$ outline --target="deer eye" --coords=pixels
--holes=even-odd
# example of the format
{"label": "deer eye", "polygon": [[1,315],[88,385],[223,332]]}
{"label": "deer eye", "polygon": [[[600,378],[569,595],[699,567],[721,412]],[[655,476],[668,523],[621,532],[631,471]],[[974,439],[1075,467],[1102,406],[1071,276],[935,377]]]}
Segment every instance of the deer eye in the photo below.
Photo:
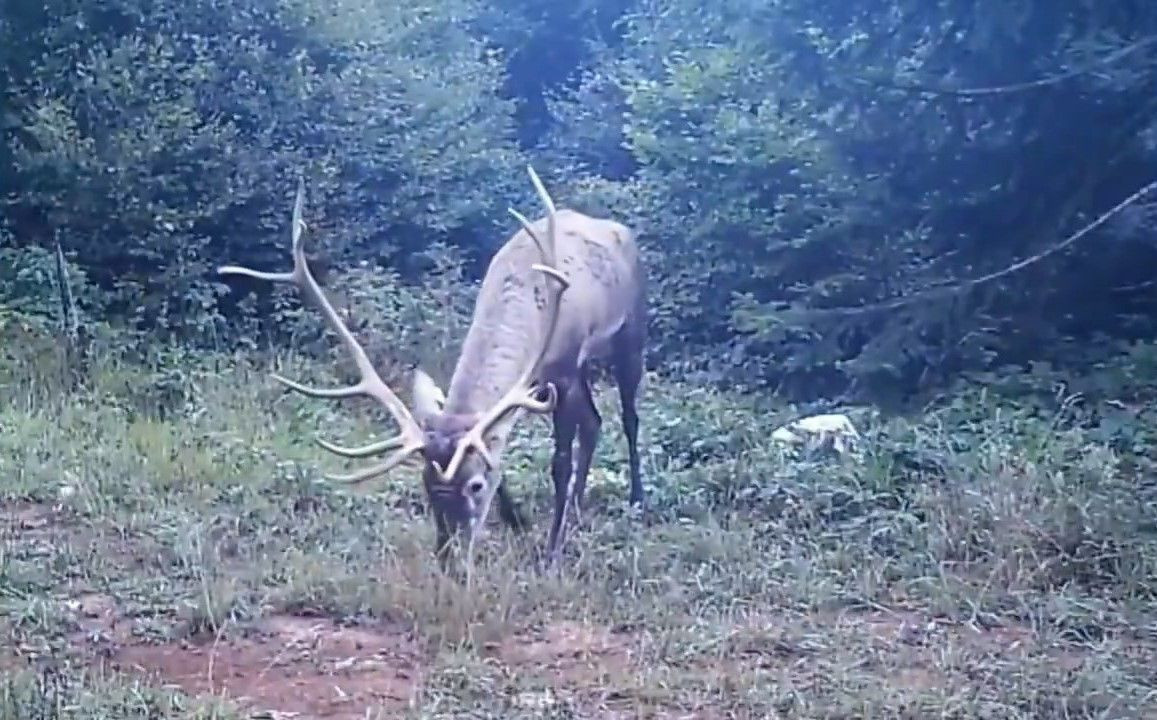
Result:
{"label": "deer eye", "polygon": [[467,481],[465,488],[470,495],[477,495],[483,492],[486,488],[486,482],[484,478],[479,476],[476,476]]}

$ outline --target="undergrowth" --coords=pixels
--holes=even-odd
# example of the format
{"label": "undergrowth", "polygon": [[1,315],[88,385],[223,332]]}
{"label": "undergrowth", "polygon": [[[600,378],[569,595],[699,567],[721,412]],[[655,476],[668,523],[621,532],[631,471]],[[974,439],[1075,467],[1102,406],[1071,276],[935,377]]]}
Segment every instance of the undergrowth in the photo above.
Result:
{"label": "undergrowth", "polygon": [[534,562],[549,520],[549,429],[539,418],[521,423],[507,453],[506,480],[536,526],[522,538],[494,524],[471,588],[440,575],[430,556],[432,533],[414,471],[401,471],[375,488],[357,493],[320,479],[320,471],[342,466],[311,442],[316,433],[339,442],[380,436],[392,430],[367,403],[328,404],[284,393],[267,378],[270,370],[315,381],[331,373],[300,356],[90,353],[84,373],[70,375],[43,345],[30,344],[0,367],[0,544],[1,718],[318,717],[324,718],[769,717],[796,718],[1157,718],[1157,485],[1153,480],[1153,406],[1131,404],[1132,420],[1106,429],[1114,399],[1044,408],[966,389],[912,418],[888,418],[850,409],[864,437],[854,456],[804,455],[773,443],[770,431],[799,413],[767,401],[648,376],[640,410],[648,509],[640,518],[626,508],[625,452],[615,392],[596,392],[604,422],[583,525],[572,534],[561,574],[543,574]]}

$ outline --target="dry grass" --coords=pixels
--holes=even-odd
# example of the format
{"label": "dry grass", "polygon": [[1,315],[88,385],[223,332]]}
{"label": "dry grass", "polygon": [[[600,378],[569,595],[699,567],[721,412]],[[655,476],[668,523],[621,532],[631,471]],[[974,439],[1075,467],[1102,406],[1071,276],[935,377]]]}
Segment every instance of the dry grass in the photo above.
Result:
{"label": "dry grass", "polygon": [[66,393],[29,375],[1,386],[11,398],[0,410],[0,663],[5,670],[0,718],[1002,718],[1157,718],[1157,538],[1147,466],[1088,431],[969,401],[914,421],[869,422],[863,461],[787,458],[765,440],[776,419],[738,399],[650,379],[643,415],[650,512],[640,520],[625,512],[624,455],[613,392],[599,393],[605,422],[592,489],[594,503],[558,577],[534,571],[534,556],[546,536],[548,435],[541,423],[525,422],[512,449],[507,478],[538,525],[524,540],[494,526],[471,590],[438,575],[428,555],[432,537],[414,478],[402,475],[372,494],[350,494],[316,479],[319,464],[334,464],[308,442],[319,426],[336,438],[369,426],[348,410],[284,395],[247,361],[216,359],[143,369],[112,363],[96,368],[85,388]]}

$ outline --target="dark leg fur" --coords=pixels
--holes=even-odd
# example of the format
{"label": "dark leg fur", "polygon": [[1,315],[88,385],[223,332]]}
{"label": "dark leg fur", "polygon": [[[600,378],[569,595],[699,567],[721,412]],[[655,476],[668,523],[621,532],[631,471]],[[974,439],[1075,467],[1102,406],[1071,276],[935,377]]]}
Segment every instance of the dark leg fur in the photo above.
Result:
{"label": "dark leg fur", "polygon": [[643,372],[643,356],[642,349],[646,339],[641,331],[625,330],[620,336],[616,337],[612,367],[620,395],[623,427],[628,446],[630,485],[629,503],[633,506],[641,506],[645,500],[640,471],[640,461],[638,449],[638,434],[639,420],[636,406],[639,387]]}
{"label": "dark leg fur", "polygon": [[584,369],[581,381],[576,384],[572,393],[574,397],[574,408],[577,420],[577,458],[574,465],[574,473],[575,481],[572,500],[576,515],[580,520],[584,500],[587,481],[600,433],[602,420],[594,403],[590,381],[590,373]]}
{"label": "dark leg fur", "polygon": [[552,567],[558,563],[561,555],[561,548],[565,533],[565,523],[569,500],[569,482],[573,467],[573,446],[576,430],[576,415],[572,407],[572,395],[568,388],[568,392],[560,393],[559,401],[553,413],[554,437],[555,446],[551,466],[551,474],[554,487],[554,512],[547,544],[547,566]]}

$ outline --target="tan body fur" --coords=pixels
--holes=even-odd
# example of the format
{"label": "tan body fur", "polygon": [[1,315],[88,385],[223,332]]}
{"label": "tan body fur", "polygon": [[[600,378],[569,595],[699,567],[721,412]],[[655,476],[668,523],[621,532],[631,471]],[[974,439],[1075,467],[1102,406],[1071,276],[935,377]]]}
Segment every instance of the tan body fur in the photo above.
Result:
{"label": "tan body fur", "polygon": [[[533,380],[540,384],[550,383],[559,389],[563,424],[573,424],[580,444],[578,464],[571,459],[566,430],[560,439],[558,409],[554,420],[556,449],[552,470],[556,484],[556,514],[565,500],[557,494],[573,492],[573,500],[580,503],[600,421],[590,396],[590,363],[609,360],[623,398],[634,478],[638,476],[634,399],[642,369],[641,351],[646,338],[646,282],[632,230],[616,221],[592,217],[574,210],[560,209],[556,213],[555,265],[570,285],[560,297],[556,327]],[[425,424],[433,433],[456,441],[462,430],[477,421],[478,415],[499,401],[542,345],[549,278],[531,268],[540,254],[534,240],[526,230],[519,230],[494,255],[479,289],[473,319],[465,337],[440,416],[427,414]],[[487,444],[496,458],[501,455],[509,430],[523,413],[518,408],[487,434]],[[524,526],[506,491],[496,486],[502,517],[515,528]],[[556,517],[548,545],[557,556],[563,518]],[[547,231],[547,218],[541,218],[530,226],[539,237]],[[479,514],[486,516],[492,496],[480,500]],[[632,488],[632,502],[641,503],[642,490]],[[570,487],[571,475],[575,475],[575,487]],[[502,482],[493,476],[490,485]]]}
{"label": "tan body fur", "polygon": [[[561,209],[557,212],[558,232],[556,249],[558,270],[570,281],[570,288],[561,296],[557,327],[536,379],[555,382],[565,380],[588,361],[607,359],[613,350],[612,339],[639,314],[643,312],[644,280],[633,233],[619,222],[591,217],[573,210]],[[493,405],[509,388],[541,343],[547,277],[531,269],[539,254],[529,234],[522,229],[497,251],[488,267],[475,304],[474,314],[449,386],[445,412],[459,414],[472,413]],[[545,217],[531,226],[541,234],[547,230]]]}

